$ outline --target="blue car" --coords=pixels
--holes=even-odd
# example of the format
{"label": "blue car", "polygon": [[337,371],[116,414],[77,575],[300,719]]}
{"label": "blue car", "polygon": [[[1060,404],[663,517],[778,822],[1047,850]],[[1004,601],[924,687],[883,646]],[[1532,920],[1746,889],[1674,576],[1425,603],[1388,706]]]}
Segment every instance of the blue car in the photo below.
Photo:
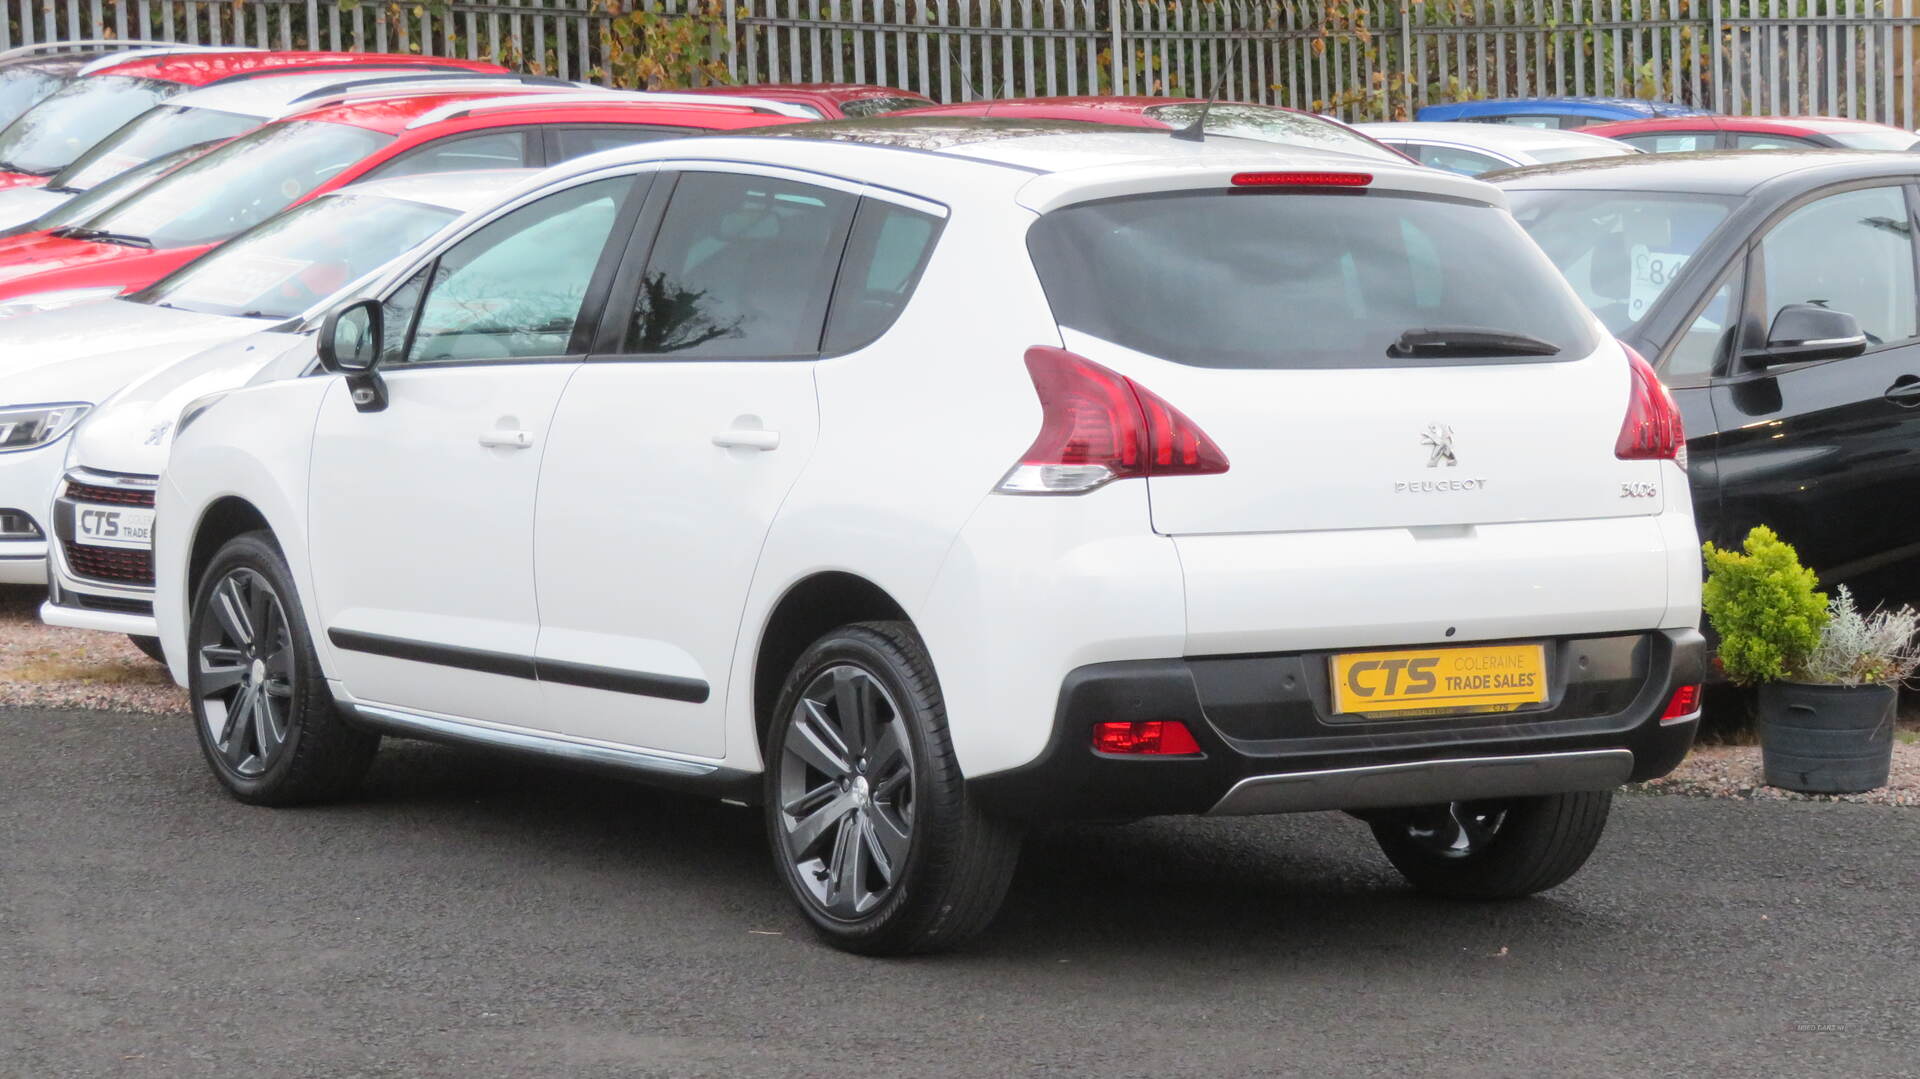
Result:
{"label": "blue car", "polygon": [[1457,121],[1506,124],[1557,129],[1568,129],[1609,121],[1711,114],[1708,110],[1661,101],[1600,97],[1558,97],[1492,99],[1425,106],[1416,113],[1416,121]]}

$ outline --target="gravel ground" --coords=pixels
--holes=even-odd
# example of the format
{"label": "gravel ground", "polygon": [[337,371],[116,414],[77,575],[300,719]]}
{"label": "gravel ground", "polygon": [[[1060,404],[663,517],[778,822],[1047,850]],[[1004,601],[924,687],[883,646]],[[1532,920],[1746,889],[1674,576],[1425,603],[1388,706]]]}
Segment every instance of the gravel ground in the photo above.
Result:
{"label": "gravel ground", "polygon": [[32,706],[148,712],[184,711],[187,699],[162,668],[120,635],[47,627],[39,621],[37,612],[45,591],[37,588],[0,587],[0,706]]}
{"label": "gravel ground", "polygon": [[[86,708],[123,712],[165,713],[185,710],[185,695],[160,668],[121,636],[44,626],[36,615],[42,595],[38,589],[0,588],[0,707]],[[1803,795],[1761,785],[1760,749],[1750,745],[1710,745],[1698,747],[1674,774],[1643,786],[1648,791],[1703,797],[1778,800],[1840,801],[1920,807],[1920,731],[1904,730],[1896,749],[1890,786],[1860,795],[1825,796]],[[1915,714],[1909,710],[1905,723],[1914,724]]]}

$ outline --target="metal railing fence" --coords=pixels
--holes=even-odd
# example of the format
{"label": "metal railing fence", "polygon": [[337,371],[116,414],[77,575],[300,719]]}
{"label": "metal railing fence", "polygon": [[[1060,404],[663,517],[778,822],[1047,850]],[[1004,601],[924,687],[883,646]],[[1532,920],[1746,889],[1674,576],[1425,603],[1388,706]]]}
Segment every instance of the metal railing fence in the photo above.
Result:
{"label": "metal railing fence", "polygon": [[[1734,113],[1843,115],[1913,127],[1920,123],[1920,0],[1419,0],[1018,0],[722,0],[709,28],[716,57],[734,81],[865,82],[902,86],[944,101],[1050,94],[1109,93],[1205,95],[1217,85],[1231,99],[1288,104],[1354,119],[1402,116],[1426,103],[1484,96],[1587,94],[1658,97]],[[6,0],[0,47],[52,39],[112,36],[278,47],[361,49],[485,57],[567,78],[607,78],[603,31],[615,16],[603,0],[437,0],[424,4],[353,0]],[[671,15],[687,0],[640,0]]]}

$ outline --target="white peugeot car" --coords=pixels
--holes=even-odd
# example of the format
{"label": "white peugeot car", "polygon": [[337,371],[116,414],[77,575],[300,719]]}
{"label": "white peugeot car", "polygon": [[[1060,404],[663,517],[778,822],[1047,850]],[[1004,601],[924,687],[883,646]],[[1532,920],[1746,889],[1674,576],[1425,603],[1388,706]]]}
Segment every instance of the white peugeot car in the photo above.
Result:
{"label": "white peugeot car", "polygon": [[[297,342],[304,313],[324,311],[330,300],[465,213],[486,206],[529,175],[528,169],[401,178],[350,186],[279,215],[135,294],[0,321],[0,584],[46,581],[50,533],[68,586],[49,613],[56,624],[128,632],[152,651],[150,556],[143,531],[151,512],[154,478],[163,459],[173,411],[151,422],[142,408],[156,404],[138,393],[115,418],[84,426],[86,451],[65,439],[77,423],[124,386],[225,342],[261,335],[250,354],[210,358],[202,365],[241,382],[275,350],[271,337]],[[75,526],[58,503],[48,512],[69,446],[102,485],[117,490],[88,503],[108,515],[89,514]]]}
{"label": "white peugeot car", "polygon": [[184,410],[158,498],[156,619],[210,768],[238,799],[281,805],[348,794],[385,733],[503,749],[764,805],[777,870],[813,927],[840,947],[877,954],[947,947],[984,926],[1002,900],[1027,820],[1348,809],[1369,819],[1389,859],[1418,887],[1467,896],[1516,896],[1555,886],[1581,866],[1601,833],[1614,786],[1671,770],[1691,743],[1700,678],[1699,571],[1676,409],[1648,367],[1607,336],[1485,184],[1421,167],[1158,133],[906,119],[656,143],[582,160],[601,167],[522,196],[425,250],[377,296],[336,309],[315,338],[323,371],[202,399]]}

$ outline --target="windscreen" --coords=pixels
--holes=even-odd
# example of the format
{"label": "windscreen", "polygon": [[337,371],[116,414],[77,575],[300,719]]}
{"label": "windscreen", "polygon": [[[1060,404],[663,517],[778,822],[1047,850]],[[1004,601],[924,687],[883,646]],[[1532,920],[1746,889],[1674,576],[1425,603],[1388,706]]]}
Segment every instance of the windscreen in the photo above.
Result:
{"label": "windscreen", "polygon": [[215,143],[204,143],[179,150],[127,171],[49,210],[39,218],[9,233],[63,228],[85,222],[123,201],[149,184],[212,148]]}
{"label": "windscreen", "polygon": [[841,103],[841,112],[848,118],[863,118],[895,112],[906,109],[925,107],[932,102],[922,98],[899,96],[877,96],[849,100]]}
{"label": "windscreen", "polygon": [[27,66],[16,65],[0,70],[0,124],[9,123],[31,107],[56,91],[69,81],[68,76]]}
{"label": "windscreen", "polygon": [[[1404,162],[1404,158],[1367,137],[1338,124],[1311,114],[1258,105],[1224,103],[1211,105],[1206,112],[1205,134],[1237,137]],[[1197,103],[1179,103],[1151,107],[1145,110],[1147,116],[1176,128],[1189,126],[1199,114],[1202,106]]]}
{"label": "windscreen", "polygon": [[131,298],[137,301],[213,314],[278,319],[295,317],[426,239],[457,216],[452,209],[373,195],[331,195],[282,213],[191,263]]}
{"label": "windscreen", "polygon": [[186,146],[231,138],[260,125],[259,117],[203,108],[159,106],[128,123],[52,178],[48,187],[56,191],[83,192],[131,168]]}
{"label": "windscreen", "polygon": [[[1030,229],[1028,247],[1059,323],[1134,350],[1188,365],[1218,368],[1344,368],[1398,366],[1428,362],[1406,354],[1407,342],[1431,343],[1424,331],[1473,329],[1465,338],[1492,343],[1484,354],[1509,361],[1580,357],[1597,345],[1590,320],[1549,264],[1504,211],[1484,204],[1446,198],[1292,189],[1243,189],[1130,196],[1070,206],[1045,215]],[[1522,355],[1510,352],[1516,341],[1537,342]],[[1448,359],[1457,361],[1477,352],[1449,348]]]}
{"label": "windscreen", "polygon": [[1920,142],[1911,132],[1889,128],[1884,130],[1866,129],[1827,132],[1826,134],[1842,147],[1861,150],[1904,151],[1913,150]]}
{"label": "windscreen", "polygon": [[1508,190],[1512,213],[1609,331],[1620,335],[1642,319],[1709,235],[1726,218],[1736,200],[1719,196],[1639,191],[1563,190]]}
{"label": "windscreen", "polygon": [[47,176],[65,167],[124,124],[182,88],[174,83],[120,76],[99,75],[77,79],[28,110],[0,132],[0,170]]}
{"label": "windscreen", "polygon": [[1527,148],[1522,151],[1536,163],[1549,164],[1614,156],[1632,155],[1639,152],[1634,147],[1624,144],[1609,145],[1598,143],[1589,144]]}
{"label": "windscreen", "polygon": [[274,124],[237,139],[184,166],[101,215],[82,223],[83,227],[167,249],[219,242],[263,221],[392,140],[391,135],[342,124],[306,121]]}

